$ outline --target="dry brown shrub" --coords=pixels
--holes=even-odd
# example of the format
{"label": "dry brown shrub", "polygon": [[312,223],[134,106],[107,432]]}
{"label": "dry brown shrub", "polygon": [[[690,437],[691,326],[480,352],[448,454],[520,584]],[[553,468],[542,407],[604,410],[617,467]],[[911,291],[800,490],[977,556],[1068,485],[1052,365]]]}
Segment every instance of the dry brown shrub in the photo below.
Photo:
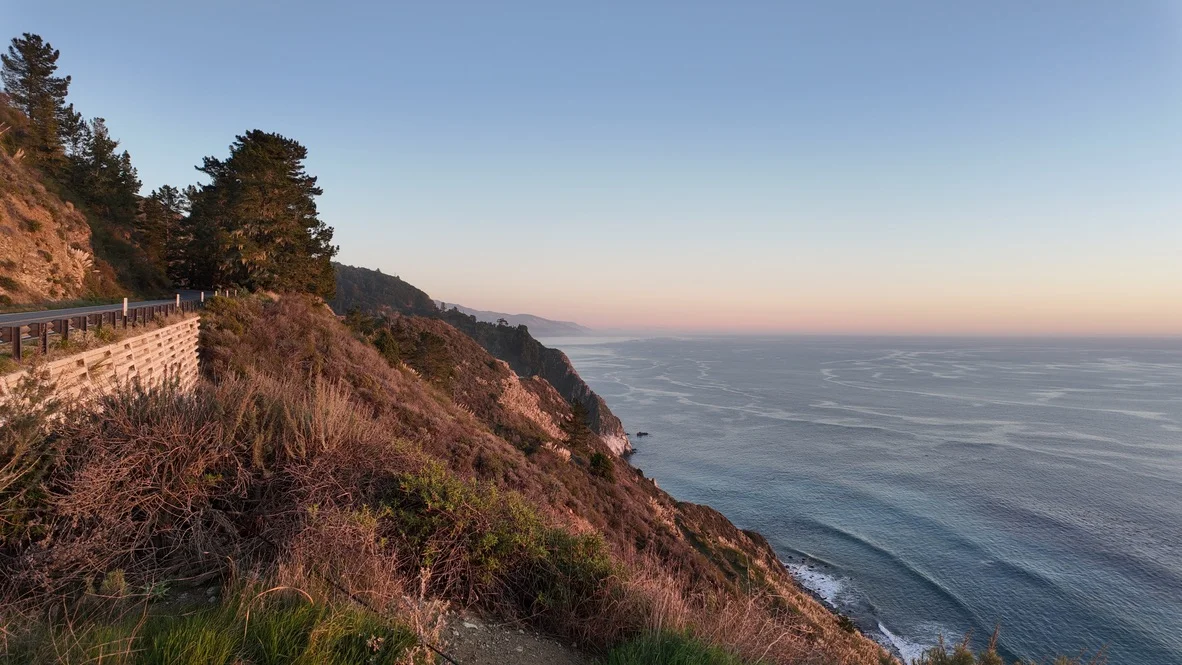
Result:
{"label": "dry brown shrub", "polygon": [[[443,600],[473,604],[504,618],[529,622],[584,643],[603,648],[646,629],[686,629],[746,656],[778,663],[876,663],[878,651],[867,639],[840,631],[833,616],[794,586],[761,539],[744,534],[714,511],[675,502],[621,461],[614,482],[591,475],[585,467],[544,450],[528,456],[413,374],[387,364],[375,349],[354,338],[330,313],[311,301],[286,297],[277,302],[215,301],[202,329],[209,378],[188,396],[162,390],[106,396],[96,412],[69,417],[57,429],[55,459],[43,482],[47,497],[39,511],[41,535],[0,546],[0,598],[45,604],[77,593],[114,570],[124,571],[133,587],[167,579],[175,583],[216,578],[261,579],[326,594],[337,585],[379,608],[405,617],[424,636],[438,635]],[[376,517],[384,502],[419,518],[429,514],[420,501],[392,502],[401,481],[430,467],[444,468],[452,480],[482,479],[501,494],[467,494],[415,539],[398,512]],[[487,569],[472,556],[472,530],[506,539],[516,532],[502,525],[532,525],[542,535],[500,555]],[[606,548],[583,557],[569,534],[602,533]],[[538,518],[515,521],[500,514],[510,492]],[[752,564],[741,571],[718,557],[722,548],[739,549]],[[535,602],[549,591],[565,593],[560,604]],[[600,565],[608,552],[616,563],[609,572]]]}
{"label": "dry brown shrub", "polygon": [[789,665],[878,663],[884,650],[860,636],[828,629],[800,612],[786,609],[785,601],[794,599],[762,592],[746,593],[715,592],[706,586],[698,586],[651,556],[629,557],[627,586],[630,594],[642,607],[647,620],[645,629],[654,632],[687,632],[707,643],[721,646],[749,662]]}

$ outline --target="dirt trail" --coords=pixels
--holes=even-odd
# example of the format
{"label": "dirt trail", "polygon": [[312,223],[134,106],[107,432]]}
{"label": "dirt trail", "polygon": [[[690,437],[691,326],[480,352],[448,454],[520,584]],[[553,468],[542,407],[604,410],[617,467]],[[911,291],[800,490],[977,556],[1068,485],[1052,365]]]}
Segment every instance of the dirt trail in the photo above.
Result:
{"label": "dirt trail", "polygon": [[592,665],[592,659],[551,637],[542,635],[528,629],[519,629],[511,626],[491,624],[473,616],[455,615],[445,630],[446,652],[461,665]]}

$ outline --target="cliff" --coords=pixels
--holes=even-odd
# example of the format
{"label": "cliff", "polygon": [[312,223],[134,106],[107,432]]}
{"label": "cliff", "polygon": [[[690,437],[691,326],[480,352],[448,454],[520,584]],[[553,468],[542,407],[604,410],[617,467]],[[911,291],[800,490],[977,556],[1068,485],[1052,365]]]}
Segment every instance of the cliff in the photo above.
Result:
{"label": "cliff", "polygon": [[91,232],[85,216],[69,203],[64,202],[42,184],[39,173],[0,150],[0,305],[29,303],[55,299],[73,299],[81,297],[87,291],[87,283],[95,269],[95,260],[91,246]]}
{"label": "cliff", "polygon": [[507,362],[521,376],[538,376],[546,380],[570,401],[580,403],[586,410],[589,424],[614,454],[621,455],[633,449],[621,421],[610,410],[605,401],[585,384],[563,351],[544,346],[533,337],[525,326],[502,326],[479,321],[474,317],[454,309],[438,314],[442,319],[474,339],[491,354]]}
{"label": "cliff", "polygon": [[476,317],[453,309],[441,311],[427,294],[397,277],[363,268],[335,264],[337,281],[337,294],[330,304],[336,312],[343,314],[353,309],[374,313],[386,312],[439,318],[473,339],[489,353],[508,364],[521,377],[537,376],[551,384],[566,401],[581,404],[586,411],[589,426],[615,455],[621,455],[631,450],[631,445],[621,422],[602,399],[581,378],[564,353],[544,346],[533,337],[525,326],[502,326],[478,321]]}

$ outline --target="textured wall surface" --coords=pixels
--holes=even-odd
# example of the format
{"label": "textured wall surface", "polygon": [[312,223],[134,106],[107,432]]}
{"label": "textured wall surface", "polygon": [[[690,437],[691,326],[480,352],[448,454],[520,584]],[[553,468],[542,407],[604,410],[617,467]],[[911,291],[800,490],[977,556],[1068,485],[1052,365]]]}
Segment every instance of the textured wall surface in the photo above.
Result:
{"label": "textured wall surface", "polygon": [[[199,316],[191,318],[104,346],[55,360],[40,368],[41,372],[48,372],[49,380],[54,383],[57,396],[62,399],[85,398],[137,381],[143,386],[157,386],[167,380],[176,380],[182,389],[189,390],[198,379],[198,358]],[[23,370],[0,377],[0,399],[5,398],[27,372]]]}

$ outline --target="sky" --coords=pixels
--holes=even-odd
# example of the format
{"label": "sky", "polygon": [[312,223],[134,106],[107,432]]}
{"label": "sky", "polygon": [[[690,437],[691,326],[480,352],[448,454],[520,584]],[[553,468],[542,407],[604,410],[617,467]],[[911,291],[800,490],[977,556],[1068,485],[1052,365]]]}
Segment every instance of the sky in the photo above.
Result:
{"label": "sky", "polygon": [[1071,0],[744,2],[126,2],[114,3],[0,0],[0,21],[11,35],[36,31],[61,50],[60,70],[73,76],[70,99],[86,116],[102,116],[133,158],[146,188],[201,182],[194,168],[205,155],[224,157],[235,135],[257,128],[295,138],[309,148],[308,171],[321,179],[320,217],[335,228],[340,261],[399,275],[439,299],[478,308],[572,320],[601,329],[781,333],[1182,335],[1182,1]]}

